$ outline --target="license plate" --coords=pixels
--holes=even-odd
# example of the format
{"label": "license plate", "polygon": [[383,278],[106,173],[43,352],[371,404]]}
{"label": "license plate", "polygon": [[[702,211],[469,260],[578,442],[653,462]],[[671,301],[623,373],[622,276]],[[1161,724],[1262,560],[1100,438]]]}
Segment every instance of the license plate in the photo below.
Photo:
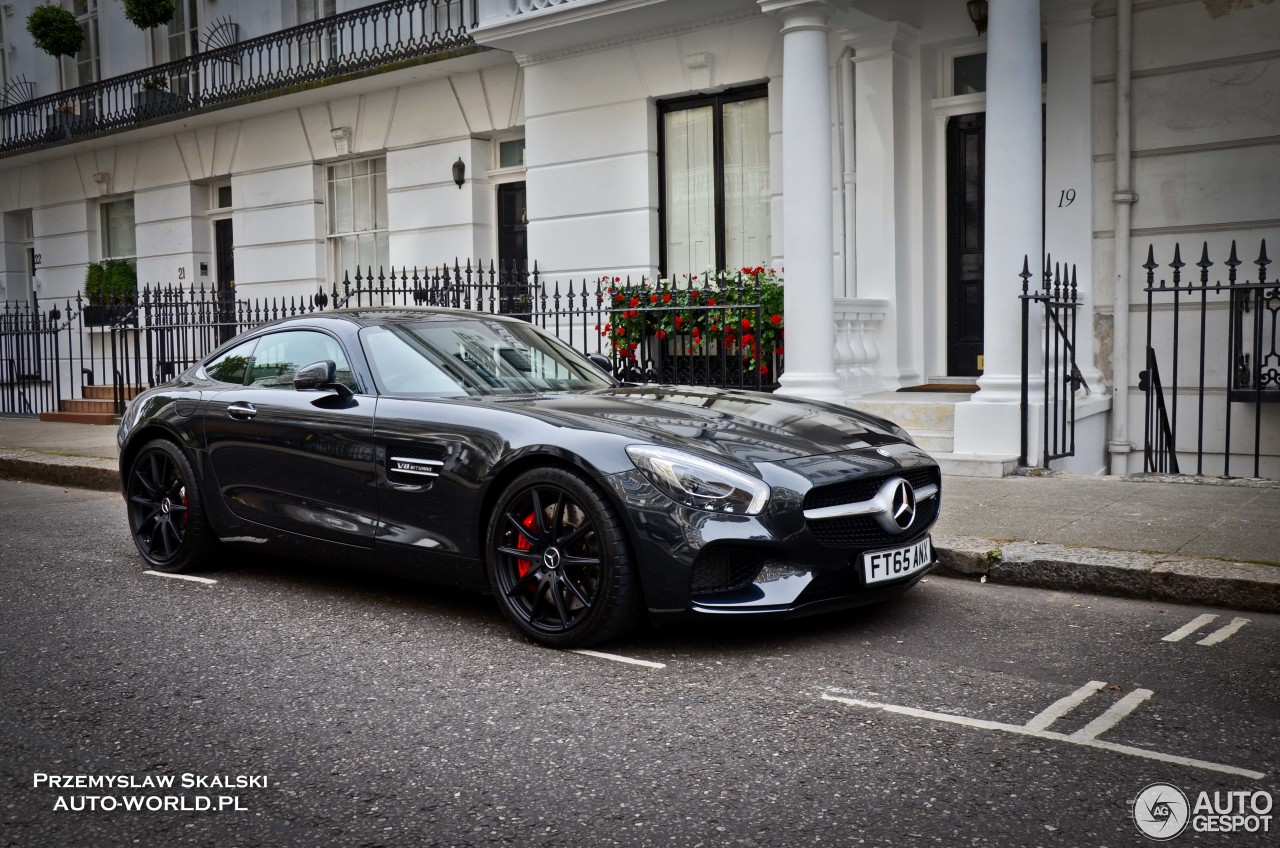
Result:
{"label": "license plate", "polygon": [[898,579],[919,571],[929,566],[933,561],[933,555],[930,539],[928,536],[911,546],[895,549],[866,553],[863,556],[865,583],[871,584]]}

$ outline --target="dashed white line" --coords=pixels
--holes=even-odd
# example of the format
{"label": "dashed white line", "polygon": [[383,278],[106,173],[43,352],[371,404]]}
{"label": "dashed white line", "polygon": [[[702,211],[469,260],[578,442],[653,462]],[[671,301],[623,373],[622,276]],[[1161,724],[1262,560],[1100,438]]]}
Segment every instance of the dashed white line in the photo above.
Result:
{"label": "dashed white line", "polygon": [[1197,642],[1198,645],[1207,646],[1211,646],[1221,642],[1238,632],[1243,626],[1249,623],[1249,619],[1239,617],[1235,617],[1232,622]]}
{"label": "dashed white line", "polygon": [[660,663],[651,661],[632,658],[614,654],[595,651],[584,649],[574,650],[574,653],[622,663],[657,669],[662,669],[666,667],[665,663]]}
{"label": "dashed white line", "polygon": [[1218,616],[1211,614],[1204,614],[1197,617],[1190,622],[1162,638],[1162,640],[1169,642],[1177,642],[1200,629],[1203,626],[1215,620]]}
{"label": "dashed white line", "polygon": [[1092,740],[1113,728],[1153,694],[1152,690],[1136,689],[1127,694],[1119,701],[1114,704],[1102,714],[1071,735],[1072,740]]}
{"label": "dashed white line", "polygon": [[1061,742],[1174,764],[1259,780],[1265,777],[1264,773],[1236,767],[1092,739],[1080,739],[1064,734],[1043,730],[1037,730],[1022,726],[982,720],[896,705],[865,701],[822,693],[822,699],[854,706],[871,708],[918,718],[960,725],[978,729],[991,730]]}
{"label": "dashed white line", "polygon": [[1091,681],[1075,692],[1059,700],[1029,721],[1025,726],[1031,730],[1046,730],[1049,726],[1085,701],[1088,697],[1105,687],[1106,683],[1102,681]]}
{"label": "dashed white line", "polygon": [[184,580],[205,584],[215,584],[217,580],[192,575],[169,573],[165,573],[152,570],[147,570],[142,573],[147,575]]}

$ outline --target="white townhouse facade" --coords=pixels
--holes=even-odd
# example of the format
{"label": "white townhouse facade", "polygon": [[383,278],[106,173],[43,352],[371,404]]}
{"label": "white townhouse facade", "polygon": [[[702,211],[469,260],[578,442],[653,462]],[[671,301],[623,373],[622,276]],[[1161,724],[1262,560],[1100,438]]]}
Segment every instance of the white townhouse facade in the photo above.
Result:
{"label": "white townhouse facade", "polygon": [[[419,267],[470,260],[536,263],[544,281],[696,274],[711,268],[775,267],[785,281],[786,367],[779,391],[868,409],[901,421],[955,473],[1006,474],[1018,458],[1023,433],[1021,269],[1026,256],[1037,288],[1045,255],[1072,267],[1078,293],[1074,452],[1051,466],[1081,473],[1139,473],[1151,417],[1138,373],[1146,369],[1149,325],[1169,405],[1183,410],[1176,451],[1220,459],[1231,427],[1230,453],[1258,457],[1261,476],[1280,476],[1280,404],[1262,402],[1276,386],[1275,299],[1206,294],[1203,357],[1196,322],[1160,299],[1147,310],[1147,247],[1167,279],[1179,243],[1185,284],[1208,243],[1210,281],[1226,280],[1231,242],[1238,244],[1240,279],[1256,280],[1262,240],[1280,249],[1280,4],[1262,0],[177,0],[174,21],[146,32],[126,21],[120,0],[62,0],[87,36],[80,54],[55,60],[35,47],[24,26],[34,0],[0,2],[0,73],[6,81],[0,121],[0,301],[57,300],[81,289],[89,262],[122,257],[135,265],[140,283],[194,283],[255,296],[310,294],[358,266]],[[1043,453],[1041,312],[1031,305],[1029,457]],[[284,71],[356,54],[365,58],[298,83]]]}

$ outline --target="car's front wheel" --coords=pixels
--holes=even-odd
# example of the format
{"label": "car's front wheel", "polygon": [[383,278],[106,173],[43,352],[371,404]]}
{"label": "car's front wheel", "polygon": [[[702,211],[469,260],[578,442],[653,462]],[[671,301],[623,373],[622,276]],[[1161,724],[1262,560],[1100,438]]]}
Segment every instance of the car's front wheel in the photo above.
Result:
{"label": "car's front wheel", "polygon": [[213,539],[209,530],[194,472],[186,456],[178,446],[166,439],[155,439],[144,445],[130,463],[125,487],[130,528],[135,544],[143,557],[154,570],[172,573],[192,570],[205,563],[211,554]]}
{"label": "car's front wheel", "polygon": [[506,617],[526,636],[552,647],[569,648],[598,643],[621,635],[638,621],[642,612],[641,595],[622,523],[609,503],[588,483],[567,470],[552,468],[527,472],[512,482],[502,493],[488,524],[486,559],[491,586]]}

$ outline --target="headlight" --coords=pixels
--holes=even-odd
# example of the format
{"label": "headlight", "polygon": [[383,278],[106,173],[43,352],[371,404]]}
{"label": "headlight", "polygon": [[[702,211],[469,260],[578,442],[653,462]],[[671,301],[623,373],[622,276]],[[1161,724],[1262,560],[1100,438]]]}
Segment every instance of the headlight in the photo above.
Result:
{"label": "headlight", "polygon": [[755,515],[763,510],[769,498],[770,488],[762,480],[716,463],[676,450],[654,446],[634,445],[626,448],[627,453],[637,468],[643,471],[653,484],[666,495],[679,503],[693,508],[725,513]]}

